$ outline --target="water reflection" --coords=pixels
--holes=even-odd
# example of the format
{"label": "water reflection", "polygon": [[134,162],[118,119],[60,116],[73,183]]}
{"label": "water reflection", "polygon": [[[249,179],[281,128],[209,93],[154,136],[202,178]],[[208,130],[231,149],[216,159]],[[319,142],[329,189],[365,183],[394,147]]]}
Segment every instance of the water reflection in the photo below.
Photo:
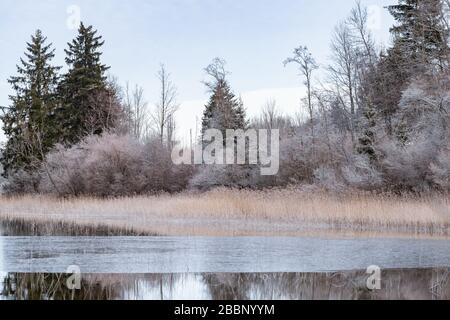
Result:
{"label": "water reflection", "polygon": [[87,300],[110,299],[141,300],[176,300],[191,299],[234,300],[238,299],[247,300],[330,300],[343,299],[347,300],[364,299],[441,299],[446,300],[450,299],[450,269],[414,269],[410,270],[393,270],[382,272],[382,289],[377,291],[369,291],[366,286],[367,275],[363,272],[327,273],[286,273],[264,274],[145,274],[139,275],[95,274],[83,275],[81,290],[70,291],[66,286],[67,274],[31,274],[9,273],[0,282],[0,298],[5,299],[51,299],[62,300],[66,299]]}

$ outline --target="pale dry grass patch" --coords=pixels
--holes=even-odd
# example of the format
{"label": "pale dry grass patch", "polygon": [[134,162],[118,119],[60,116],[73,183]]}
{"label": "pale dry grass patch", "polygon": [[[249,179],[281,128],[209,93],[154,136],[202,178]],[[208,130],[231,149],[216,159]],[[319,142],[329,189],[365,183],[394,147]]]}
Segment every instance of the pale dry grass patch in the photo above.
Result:
{"label": "pale dry grass patch", "polygon": [[86,198],[60,199],[41,196],[7,197],[0,197],[0,219],[20,219],[39,222],[58,222],[73,223],[92,226],[102,225],[164,235],[185,235],[225,236],[266,235],[293,236],[321,232],[354,233],[395,234],[448,236],[450,223],[450,201],[448,196],[440,195],[415,197],[411,196],[375,195],[333,195],[322,193],[302,192],[294,189],[258,191],[219,189],[205,193],[186,193],[174,195],[144,196],[128,198],[108,199]]}

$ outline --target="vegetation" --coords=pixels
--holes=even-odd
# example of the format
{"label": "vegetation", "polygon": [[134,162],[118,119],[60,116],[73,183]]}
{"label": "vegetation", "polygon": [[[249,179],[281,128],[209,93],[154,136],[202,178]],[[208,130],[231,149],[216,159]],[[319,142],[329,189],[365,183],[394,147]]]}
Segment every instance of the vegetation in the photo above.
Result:
{"label": "vegetation", "polygon": [[11,106],[1,118],[3,122],[3,129],[8,139],[7,143],[2,153],[2,162],[6,175],[19,169],[36,170],[33,166],[37,161],[43,161],[44,153],[48,152],[56,141],[57,132],[54,116],[57,105],[57,88],[59,67],[50,66],[50,62],[54,57],[54,51],[51,44],[46,45],[46,39],[38,29],[27,46],[26,58],[21,60],[21,64],[17,66],[17,76],[11,77],[9,81],[15,92],[10,98],[12,102]]}
{"label": "vegetation", "polygon": [[[11,105],[2,117],[7,141],[1,159],[8,182],[4,190],[12,194],[39,193],[62,196],[129,196],[196,189],[209,189],[222,186],[234,188],[258,189],[293,186],[307,186],[338,192],[350,190],[403,193],[448,192],[450,188],[450,52],[448,42],[450,30],[446,17],[450,9],[448,0],[399,0],[397,4],[387,7],[397,22],[392,28],[393,45],[388,49],[380,49],[368,27],[368,14],[366,9],[358,2],[347,18],[336,26],[331,45],[332,55],[323,80],[317,77],[319,65],[304,44],[299,46],[285,64],[298,66],[308,92],[303,104],[308,113],[308,120],[279,115],[275,102],[269,102],[257,119],[247,119],[244,106],[232,91],[223,59],[216,58],[205,70],[211,81],[205,83],[211,95],[205,109],[200,136],[208,128],[220,129],[280,129],[280,172],[274,177],[260,177],[258,165],[174,166],[170,160],[171,149],[176,142],[174,137],[177,89],[163,65],[158,75],[161,84],[160,99],[154,110],[149,110],[141,88],[122,90],[115,81],[107,80],[108,67],[101,62],[103,40],[91,26],[80,25],[78,36],[68,44],[66,62],[69,68],[65,75],[59,75],[59,68],[50,65],[55,53],[39,30],[34,35],[16,76],[10,78],[15,94],[11,98]],[[190,139],[193,149],[200,139],[196,136]]]}
{"label": "vegetation", "polygon": [[83,230],[83,226],[101,226],[101,230],[118,230],[131,231],[135,234],[154,234],[172,236],[301,236],[307,235],[372,236],[448,237],[450,224],[450,200],[448,196],[437,195],[417,197],[413,195],[409,196],[359,194],[355,192],[340,195],[325,193],[318,190],[307,190],[287,189],[259,191],[219,189],[203,193],[184,193],[175,195],[165,194],[160,195],[111,199],[87,198],[71,198],[65,199],[42,196],[10,197],[0,198],[0,220],[23,221],[33,225],[45,225],[50,230],[61,233],[59,226],[67,226],[66,234],[74,234],[78,230]]}

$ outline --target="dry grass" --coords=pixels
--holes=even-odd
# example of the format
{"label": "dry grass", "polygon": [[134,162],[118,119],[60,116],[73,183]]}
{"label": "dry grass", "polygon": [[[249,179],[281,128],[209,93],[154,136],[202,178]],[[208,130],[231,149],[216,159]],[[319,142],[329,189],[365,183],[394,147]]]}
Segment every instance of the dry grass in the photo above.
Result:
{"label": "dry grass", "polygon": [[37,196],[28,196],[16,198],[0,197],[0,219],[7,220],[19,219],[34,223],[62,223],[93,227],[98,226],[131,230],[138,233],[182,236],[253,236],[257,235],[278,236],[330,235],[353,236],[362,235],[367,236],[448,237],[450,225],[450,197],[441,195],[416,197],[410,196],[401,197],[386,195],[350,195],[340,196],[291,190],[253,191],[242,191],[221,189],[201,194],[186,194],[114,199],[107,200],[90,198],[68,199],[59,199]]}

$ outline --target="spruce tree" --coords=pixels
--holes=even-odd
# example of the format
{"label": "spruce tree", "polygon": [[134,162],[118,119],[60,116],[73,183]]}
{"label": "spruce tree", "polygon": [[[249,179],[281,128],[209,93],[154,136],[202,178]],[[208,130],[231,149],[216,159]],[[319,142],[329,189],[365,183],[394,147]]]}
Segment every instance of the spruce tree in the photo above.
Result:
{"label": "spruce tree", "polygon": [[399,0],[398,4],[389,6],[388,9],[397,23],[390,29],[393,36],[393,46],[380,56],[379,62],[375,68],[374,72],[370,77],[371,87],[374,92],[374,103],[377,113],[385,122],[387,133],[392,136],[398,135],[399,128],[394,128],[393,120],[398,110],[398,106],[404,91],[408,86],[412,78],[427,73],[432,73],[449,65],[447,40],[449,33],[448,27],[442,22],[443,13],[442,0]]}
{"label": "spruce tree", "polygon": [[399,4],[389,6],[388,10],[397,22],[395,26],[390,29],[394,37],[394,46],[399,46],[412,68],[412,72],[420,72],[427,71],[426,66],[433,66],[437,65],[441,68],[448,63],[448,41],[449,31],[447,26],[443,19],[443,5],[442,0],[399,0]]}
{"label": "spruce tree", "polygon": [[[66,55],[66,62],[69,66],[69,71],[64,77],[61,87],[61,93],[63,97],[63,103],[62,108],[59,113],[61,122],[62,135],[65,142],[71,144],[78,142],[85,136],[92,133],[99,134],[103,132],[106,118],[109,114],[109,108],[108,97],[112,94],[109,90],[107,82],[107,78],[105,74],[109,67],[101,63],[101,57],[102,53],[100,50],[104,43],[101,36],[97,36],[97,31],[91,26],[85,27],[82,22],[78,31],[78,36],[70,43],[65,51]],[[103,102],[98,100],[103,95],[104,97]]]}
{"label": "spruce tree", "polygon": [[375,148],[375,139],[376,117],[376,113],[373,107],[369,103],[365,108],[363,112],[363,121],[362,125],[364,126],[362,133],[358,140],[358,145],[357,150],[359,154],[366,155],[371,161],[373,164],[377,159]]}
{"label": "spruce tree", "polygon": [[247,125],[245,111],[242,102],[235,97],[228,83],[225,79],[220,79],[213,88],[211,96],[208,103],[205,107],[202,122],[202,133],[209,129],[215,129],[220,130],[225,138],[226,130],[229,129],[246,129]]}
{"label": "spruce tree", "polygon": [[408,60],[399,46],[394,45],[394,47],[390,48],[386,54],[381,54],[379,62],[375,68],[374,72],[370,76],[369,85],[373,93],[373,103],[376,107],[377,114],[384,120],[384,124],[387,132],[391,136],[394,132],[393,123],[393,119],[399,108],[398,106],[401,99],[402,93],[405,90],[412,75],[410,71],[410,60]]}
{"label": "spruce tree", "polygon": [[54,57],[54,50],[51,44],[46,44],[46,39],[38,29],[31,38],[31,42],[27,44],[25,55],[17,66],[17,75],[12,77],[8,80],[14,90],[14,94],[10,96],[11,105],[1,117],[4,132],[7,138],[7,142],[3,151],[1,159],[5,176],[20,169],[27,170],[33,169],[33,165],[41,160],[44,156],[57,141],[59,135],[55,130],[55,113],[58,103],[57,88],[59,67],[52,66],[50,62]]}
{"label": "spruce tree", "polygon": [[[234,95],[226,78],[228,73],[225,69],[225,62],[217,57],[205,70],[212,78],[212,82],[204,82],[211,93],[210,98],[205,108],[202,120],[202,139],[207,129],[215,129],[221,131],[223,138],[223,146],[230,147],[226,132],[229,129],[237,130],[239,129],[246,130],[248,126],[246,118],[246,114],[242,100]],[[234,187],[243,187],[248,185],[254,168],[248,164],[244,165],[239,165],[227,164],[224,168],[204,167],[203,170],[217,170],[225,175],[225,179],[221,179],[220,184],[225,186]],[[237,143],[236,136],[233,144]],[[246,157],[248,161],[247,152]]]}
{"label": "spruce tree", "polygon": [[205,68],[205,72],[213,79],[209,82],[204,82],[211,94],[208,104],[206,105],[202,120],[202,134],[209,129],[216,129],[221,131],[225,139],[227,129],[246,129],[248,124],[246,120],[245,110],[241,99],[237,99],[231,89],[226,77],[228,73],[225,68],[226,61],[216,57],[209,66]]}
{"label": "spruce tree", "polygon": [[237,127],[244,130],[248,128],[249,124],[249,123],[247,120],[246,112],[242,98],[240,96],[238,103],[238,105],[236,109],[236,123]]}

